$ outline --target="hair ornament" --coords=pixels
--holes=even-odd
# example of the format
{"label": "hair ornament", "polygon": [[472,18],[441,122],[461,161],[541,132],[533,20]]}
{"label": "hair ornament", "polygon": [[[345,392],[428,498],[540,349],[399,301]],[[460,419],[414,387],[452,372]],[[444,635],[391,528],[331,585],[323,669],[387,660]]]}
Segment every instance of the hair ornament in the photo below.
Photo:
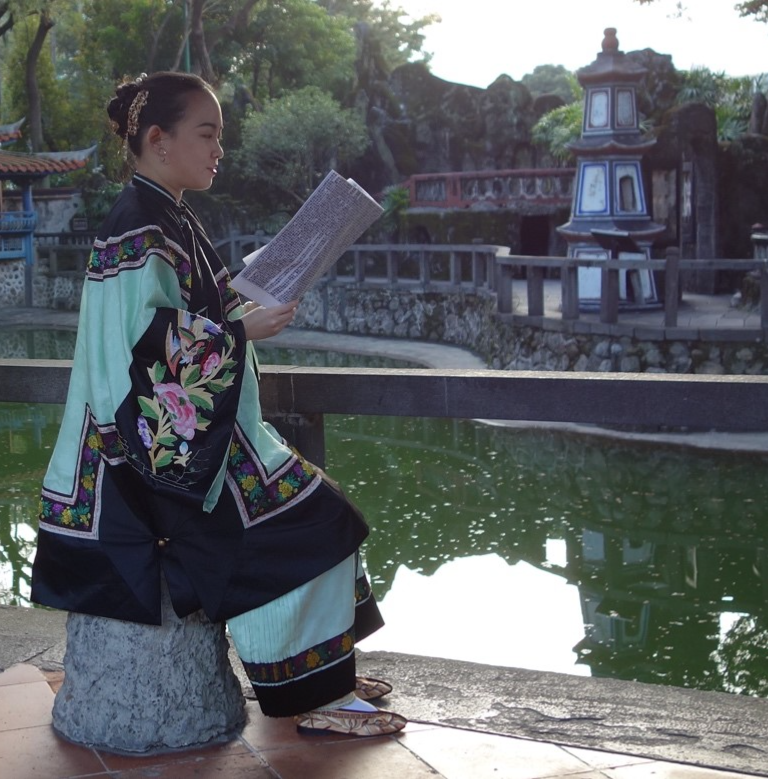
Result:
{"label": "hair ornament", "polygon": [[128,112],[127,133],[130,137],[137,135],[139,127],[139,119],[141,111],[147,103],[148,97],[148,92],[145,88],[137,93],[132,102]]}

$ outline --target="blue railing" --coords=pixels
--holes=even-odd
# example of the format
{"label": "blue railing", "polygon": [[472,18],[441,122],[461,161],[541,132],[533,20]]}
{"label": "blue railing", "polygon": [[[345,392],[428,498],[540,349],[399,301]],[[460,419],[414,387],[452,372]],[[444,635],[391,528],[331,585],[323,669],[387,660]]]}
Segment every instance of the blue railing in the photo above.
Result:
{"label": "blue railing", "polygon": [[28,239],[33,233],[37,224],[37,220],[35,212],[20,211],[0,213],[0,260],[9,260],[26,259],[28,251]]}
{"label": "blue railing", "polygon": [[17,211],[19,212],[8,212],[0,213],[0,235],[11,234],[24,234],[33,233],[36,227],[37,221],[35,212]]}

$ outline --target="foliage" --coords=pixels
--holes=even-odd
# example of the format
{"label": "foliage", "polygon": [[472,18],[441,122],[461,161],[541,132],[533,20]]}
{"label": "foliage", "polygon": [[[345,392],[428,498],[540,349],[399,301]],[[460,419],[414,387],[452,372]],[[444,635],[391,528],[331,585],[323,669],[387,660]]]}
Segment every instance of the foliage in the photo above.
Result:
{"label": "foliage", "polygon": [[542,116],[532,129],[532,141],[547,146],[551,155],[559,164],[564,165],[570,164],[573,160],[573,155],[568,145],[580,138],[583,122],[583,102],[574,102],[563,106],[556,108]]}
{"label": "foliage", "polygon": [[167,0],[89,0],[83,9],[86,23],[92,37],[92,49],[105,54],[102,63],[110,80],[116,81],[127,75],[135,76],[140,73],[174,68],[182,34],[182,11],[178,4]]}
{"label": "foliage", "polygon": [[753,95],[756,89],[760,89],[763,80],[746,77],[730,77],[721,72],[715,72],[703,67],[693,69],[682,74],[682,83],[677,99],[677,103],[698,102],[705,104],[714,109],[717,121],[719,141],[731,141],[747,132],[751,110]]}
{"label": "foliage", "polygon": [[743,17],[750,16],[754,16],[757,22],[768,22],[768,0],[749,0],[746,2],[737,3],[735,7]]}
{"label": "foliage", "polygon": [[97,225],[107,216],[122,188],[122,184],[109,181],[99,169],[92,171],[78,171],[78,175],[73,175],[72,184],[79,187],[83,200],[83,213],[87,216],[92,227]]}
{"label": "foliage", "polygon": [[[734,5],[734,9],[738,11],[740,16],[744,17],[753,16],[757,22],[768,22],[768,0],[745,0]],[[685,4],[682,0],[678,0],[675,5],[678,14],[682,14],[685,10]],[[652,4],[658,0],[634,0],[639,4]]]}
{"label": "foliage", "polygon": [[[211,196],[247,200],[248,207],[257,213],[294,210],[330,167],[342,167],[361,156],[369,142],[362,116],[343,108],[354,104],[358,59],[363,60],[362,25],[388,71],[404,63],[429,59],[423,52],[424,28],[440,20],[436,14],[412,17],[390,0],[6,0],[0,3],[0,81],[2,88],[0,111],[5,122],[27,117],[25,130],[39,151],[61,151],[99,145],[93,158],[107,182],[123,181],[129,170],[123,145],[110,130],[105,108],[117,82],[146,71],[191,69],[211,81],[220,97],[225,121],[226,158]],[[99,191],[109,200],[110,186],[89,194],[88,210],[99,219]],[[85,184],[77,174],[56,177],[56,184]],[[34,89],[29,88],[30,50],[34,55]],[[259,197],[252,196],[255,183]]]}
{"label": "foliage", "polygon": [[[28,120],[23,129],[27,142],[30,143],[29,134],[31,130],[29,119],[32,111],[27,83],[27,55],[38,28],[38,18],[36,14],[29,14],[15,21],[9,47],[9,52],[3,63],[4,98],[8,106],[4,112],[15,118],[26,116]],[[44,136],[49,143],[56,134],[66,108],[65,89],[56,80],[52,59],[48,48],[44,46],[37,62],[37,85],[47,108],[44,118],[43,130]]]}
{"label": "foliage", "polygon": [[768,696],[768,683],[764,671],[764,661],[768,647],[768,632],[764,620],[751,615],[741,615],[727,632],[719,648],[714,655],[723,676],[723,687],[725,691],[762,697]]}
{"label": "foliage", "polygon": [[251,186],[259,184],[271,198],[273,210],[288,208],[293,210],[302,203],[331,168],[343,167],[363,154],[369,142],[365,124],[357,112],[351,109],[344,109],[331,96],[315,87],[306,87],[280,98],[269,100],[261,112],[251,112],[244,120],[242,130],[242,148],[234,153],[241,175],[250,181]]}
{"label": "foliage", "polygon": [[532,140],[547,147],[550,154],[560,165],[567,165],[573,163],[573,155],[568,145],[579,139],[583,125],[584,105],[584,94],[583,90],[574,74],[568,74],[567,78],[570,89],[570,101],[565,104],[544,114],[534,126],[531,132]]}
{"label": "foliage", "polygon": [[383,192],[383,196],[381,204],[384,210],[381,220],[381,224],[384,229],[400,236],[401,218],[407,211],[410,205],[410,191],[406,186],[395,185],[386,188]]}
{"label": "foliage", "polygon": [[561,65],[547,64],[536,66],[532,72],[523,76],[521,80],[534,98],[546,94],[554,94],[560,97],[567,104],[577,99],[578,94],[578,86],[574,74]]}
{"label": "foliage", "polygon": [[312,0],[277,0],[259,8],[246,28],[235,32],[235,40],[239,45],[239,52],[232,62],[232,72],[241,77],[258,99],[279,97],[289,91],[308,86],[317,86],[340,98],[348,91],[354,77],[355,41],[345,20],[331,16]]}
{"label": "foliage", "polygon": [[373,0],[316,0],[317,4],[326,9],[330,15],[345,19],[351,30],[358,24],[366,24],[372,36],[378,43],[385,67],[388,72],[401,65],[415,61],[428,62],[431,56],[424,52],[425,28],[441,21],[439,14],[430,14],[417,18],[411,18],[400,6],[393,6],[389,0],[383,0],[380,5]]}

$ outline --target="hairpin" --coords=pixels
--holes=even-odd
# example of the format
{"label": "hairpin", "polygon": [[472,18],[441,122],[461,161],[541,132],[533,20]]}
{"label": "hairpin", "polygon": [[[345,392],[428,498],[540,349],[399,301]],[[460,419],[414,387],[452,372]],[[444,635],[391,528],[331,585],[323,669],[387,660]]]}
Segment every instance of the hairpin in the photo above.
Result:
{"label": "hairpin", "polygon": [[141,111],[146,104],[148,99],[148,90],[140,90],[133,100],[128,111],[127,134],[134,137],[138,132],[139,126],[139,119]]}

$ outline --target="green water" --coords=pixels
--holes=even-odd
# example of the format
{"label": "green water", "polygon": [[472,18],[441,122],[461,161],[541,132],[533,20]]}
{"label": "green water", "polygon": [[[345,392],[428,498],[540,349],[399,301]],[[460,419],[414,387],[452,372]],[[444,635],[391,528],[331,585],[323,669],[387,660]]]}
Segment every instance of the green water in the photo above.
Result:
{"label": "green water", "polygon": [[[360,646],[577,674],[599,675],[679,686],[768,696],[768,550],[768,458],[758,455],[698,452],[649,444],[635,445],[555,431],[505,428],[461,420],[327,416],[326,423],[327,468],[366,514],[372,529],[365,551],[368,568],[388,626]],[[29,605],[29,568],[34,549],[38,489],[60,419],[61,406],[0,405],[0,603]]]}

